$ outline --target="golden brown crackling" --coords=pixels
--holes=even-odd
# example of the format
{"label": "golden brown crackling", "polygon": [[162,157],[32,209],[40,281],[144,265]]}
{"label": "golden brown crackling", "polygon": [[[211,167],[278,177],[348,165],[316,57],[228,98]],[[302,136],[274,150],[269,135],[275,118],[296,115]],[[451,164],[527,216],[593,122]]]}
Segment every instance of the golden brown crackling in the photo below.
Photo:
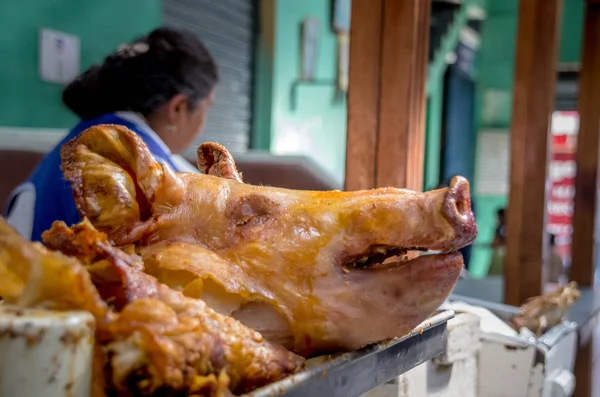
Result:
{"label": "golden brown crackling", "polygon": [[150,202],[155,201],[155,193],[162,179],[162,168],[147,150],[140,149],[143,142],[138,136],[122,126],[114,125],[99,125],[89,129],[61,147],[62,168],[64,177],[72,184],[73,195],[78,211],[90,220],[96,227],[113,235],[122,235],[114,240],[119,243],[127,236],[139,237],[141,230],[151,229],[151,224],[144,222],[149,216]]}
{"label": "golden brown crackling", "polygon": [[[58,310],[87,310],[95,316],[97,326],[96,341],[102,349],[96,351],[94,366],[94,395],[103,395],[101,390],[109,390],[109,395],[154,395],[158,392],[169,395],[185,392],[204,396],[228,394],[229,389],[235,393],[244,393],[282,378],[298,370],[303,362],[301,358],[280,347],[269,344],[257,333],[232,318],[215,313],[202,300],[189,298],[161,284],[154,278],[140,271],[135,265],[137,261],[108,243],[105,235],[94,230],[90,223],[84,222],[69,230],[59,223],[45,236],[55,242],[66,242],[72,237],[72,242],[64,246],[72,253],[91,263],[89,269],[97,265],[94,260],[102,261],[113,273],[108,279],[96,278],[94,286],[84,266],[76,259],[25,241],[0,218],[0,271],[12,271],[25,287],[8,302],[29,307],[43,307]],[[106,281],[112,289],[116,284],[123,291],[117,312],[112,310],[101,300],[97,290],[106,291]],[[3,295],[12,279],[0,277],[0,291]]]}
{"label": "golden brown crackling", "polygon": [[234,159],[224,146],[213,142],[207,142],[200,145],[197,150],[197,163],[199,170],[206,174],[233,180],[242,184],[243,182],[241,173],[237,170]]}

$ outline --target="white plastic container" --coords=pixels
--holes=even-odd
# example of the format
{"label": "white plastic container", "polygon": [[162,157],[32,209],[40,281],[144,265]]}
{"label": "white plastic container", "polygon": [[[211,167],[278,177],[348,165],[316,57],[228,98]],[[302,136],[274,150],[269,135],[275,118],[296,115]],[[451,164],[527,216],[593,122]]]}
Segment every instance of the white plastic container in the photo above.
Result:
{"label": "white plastic container", "polygon": [[[492,332],[482,332],[478,367],[478,397],[568,397],[572,395],[575,387],[575,378],[573,374],[577,344],[577,324],[562,322],[538,338],[504,335]],[[494,314],[502,319],[507,320],[519,312],[520,308],[452,294],[450,300],[463,302],[490,310]]]}
{"label": "white plastic container", "polygon": [[0,397],[89,397],[91,393],[92,367],[94,348],[94,333],[95,323],[93,317],[88,312],[58,312],[42,310],[25,310],[0,304]]}
{"label": "white plastic container", "polygon": [[448,321],[447,328],[447,345],[445,353],[412,369],[393,381],[385,384],[363,395],[362,397],[477,397],[477,356],[481,346],[480,341],[480,320],[477,316],[472,314],[458,313],[454,318]]}
{"label": "white plastic container", "polygon": [[568,397],[573,394],[575,383],[573,372],[577,342],[576,325],[565,322],[554,327],[541,337],[524,338],[497,317],[505,320],[518,312],[519,308],[453,295],[450,300],[466,302],[473,305],[468,313],[461,312],[459,305],[447,307],[457,311],[455,318],[448,322],[447,347],[445,353],[409,371],[395,380],[367,393],[362,397]]}

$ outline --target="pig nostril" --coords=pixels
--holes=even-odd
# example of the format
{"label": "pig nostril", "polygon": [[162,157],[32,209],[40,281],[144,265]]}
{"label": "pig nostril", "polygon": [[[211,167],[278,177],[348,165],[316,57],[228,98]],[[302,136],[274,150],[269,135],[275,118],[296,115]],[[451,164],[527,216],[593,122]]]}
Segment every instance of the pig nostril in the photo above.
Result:
{"label": "pig nostril", "polygon": [[459,217],[468,217],[471,211],[470,201],[469,186],[468,181],[462,177],[458,176],[453,178],[450,184],[448,195],[448,197],[454,208],[454,210]]}
{"label": "pig nostril", "polygon": [[468,215],[470,211],[470,206],[467,200],[459,200],[457,201],[456,202],[456,208],[459,215],[462,216]]}
{"label": "pig nostril", "polygon": [[471,206],[470,189],[468,181],[463,177],[457,176],[451,179],[450,185],[446,193],[442,207],[442,212],[450,224],[457,234],[457,238],[452,245],[453,249],[459,248],[473,241],[477,234],[477,228]]}

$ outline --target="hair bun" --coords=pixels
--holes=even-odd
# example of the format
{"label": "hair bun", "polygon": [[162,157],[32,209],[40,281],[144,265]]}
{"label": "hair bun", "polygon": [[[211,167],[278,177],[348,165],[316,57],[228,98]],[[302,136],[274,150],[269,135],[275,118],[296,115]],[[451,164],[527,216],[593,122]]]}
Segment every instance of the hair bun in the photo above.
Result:
{"label": "hair bun", "polygon": [[93,66],[78,77],[65,88],[62,95],[63,103],[68,107],[82,119],[88,119],[97,116],[98,112],[98,106],[103,95],[98,91],[101,68],[100,66]]}
{"label": "hair bun", "polygon": [[149,44],[145,42],[141,41],[130,44],[124,44],[120,45],[117,51],[116,55],[124,58],[128,58],[136,56],[142,54],[146,53],[150,48]]}
{"label": "hair bun", "polygon": [[219,78],[214,60],[202,42],[191,32],[169,28],[160,28],[130,44],[123,44],[112,54],[106,57],[102,65],[92,67],[68,86],[63,93],[63,102],[82,119],[88,119],[116,111],[133,111],[147,116],[166,103],[176,94],[184,94],[192,107],[210,94]]}

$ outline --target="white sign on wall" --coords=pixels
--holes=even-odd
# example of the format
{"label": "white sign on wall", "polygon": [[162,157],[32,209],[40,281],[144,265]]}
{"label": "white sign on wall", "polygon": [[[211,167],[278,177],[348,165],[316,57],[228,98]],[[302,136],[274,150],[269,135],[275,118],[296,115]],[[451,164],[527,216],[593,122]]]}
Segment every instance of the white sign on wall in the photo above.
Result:
{"label": "white sign on wall", "polygon": [[50,29],[42,28],[39,33],[39,45],[38,49],[39,63],[39,71],[41,79],[46,82],[66,85],[75,79],[80,74],[80,39],[76,36],[56,31]]}

